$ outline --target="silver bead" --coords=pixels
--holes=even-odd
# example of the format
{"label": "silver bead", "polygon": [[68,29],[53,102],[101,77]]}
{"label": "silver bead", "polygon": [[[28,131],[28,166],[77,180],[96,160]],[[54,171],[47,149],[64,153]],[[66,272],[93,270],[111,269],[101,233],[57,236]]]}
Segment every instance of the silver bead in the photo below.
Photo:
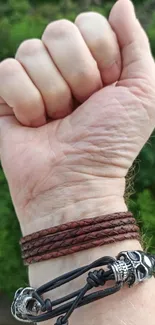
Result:
{"label": "silver bead", "polygon": [[125,282],[127,279],[129,275],[129,270],[127,264],[123,261],[118,261],[114,262],[111,266],[111,270],[112,269],[115,276],[115,279],[117,283],[120,282]]}
{"label": "silver bead", "polygon": [[32,321],[28,319],[28,315],[32,315],[36,316],[41,310],[41,304],[34,298],[33,297],[33,293],[36,290],[30,287],[26,287],[28,288],[20,288],[16,291],[13,302],[11,306],[11,312],[12,314],[17,320],[25,322],[32,322]]}

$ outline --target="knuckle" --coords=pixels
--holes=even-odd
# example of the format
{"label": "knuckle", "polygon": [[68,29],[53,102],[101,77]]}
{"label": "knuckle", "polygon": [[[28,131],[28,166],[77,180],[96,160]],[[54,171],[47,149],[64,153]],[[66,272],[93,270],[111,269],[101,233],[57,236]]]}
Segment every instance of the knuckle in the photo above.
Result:
{"label": "knuckle", "polygon": [[46,91],[44,93],[44,97],[50,101],[55,102],[56,100],[56,102],[61,100],[65,101],[67,99],[65,98],[70,98],[71,96],[71,92],[68,86],[64,84],[65,85],[60,85],[58,86],[56,91],[53,90],[55,89],[51,89],[51,88],[47,90],[46,88]]}
{"label": "knuckle", "polygon": [[34,105],[38,104],[38,106],[40,102],[41,103],[43,104],[42,99],[40,92],[36,89],[37,90],[34,90],[32,98],[32,103],[33,101]]}
{"label": "knuckle", "polygon": [[73,32],[71,31],[77,27],[70,21],[65,19],[63,19],[51,23],[47,26],[43,34],[42,39],[46,41],[50,40],[51,38],[55,38],[55,39],[63,37],[67,34],[71,32]]}
{"label": "knuckle", "polygon": [[91,81],[89,80],[92,80],[92,76],[94,81],[94,70],[93,68],[89,69],[87,66],[86,68],[80,69],[78,71],[76,75],[74,73],[72,77],[74,78],[73,79],[72,81],[74,85],[75,83],[77,87],[81,84],[81,81],[87,84],[88,83],[90,84]]}
{"label": "knuckle", "polygon": [[59,88],[58,95],[59,93],[59,99],[60,97],[64,99],[64,100],[69,97],[70,99],[71,95],[71,92],[68,86],[69,85],[63,84],[65,85],[61,85]]}
{"label": "knuckle", "polygon": [[19,72],[20,66],[19,62],[15,59],[11,58],[8,58],[6,59],[0,63],[0,72],[1,78],[3,77],[7,78],[6,77],[12,76],[17,73]]}
{"label": "knuckle", "polygon": [[83,12],[85,13],[81,13],[76,17],[75,22],[78,25],[86,23],[92,20],[93,19],[105,19],[105,17],[100,14],[96,12],[85,12],[87,13]]}
{"label": "knuckle", "polygon": [[39,91],[37,90],[39,89],[33,89],[33,91],[31,91],[31,94],[28,98],[27,96],[23,97],[22,103],[23,105],[23,107],[36,107],[37,105],[39,111],[41,106],[42,108],[44,105],[42,99],[42,97]]}
{"label": "knuckle", "polygon": [[17,51],[16,56],[16,57],[21,56],[29,56],[36,55],[37,52],[40,52],[41,48],[42,50],[43,45],[41,40],[37,39],[29,39],[31,40],[27,40],[23,42],[22,42]]}

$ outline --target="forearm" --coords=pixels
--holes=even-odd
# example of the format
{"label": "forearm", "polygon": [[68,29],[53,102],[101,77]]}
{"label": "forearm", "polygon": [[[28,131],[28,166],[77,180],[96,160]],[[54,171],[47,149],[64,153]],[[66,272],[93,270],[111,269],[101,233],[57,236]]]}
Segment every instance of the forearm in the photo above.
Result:
{"label": "forearm", "polygon": [[[154,309],[155,293],[154,288],[155,280],[151,279],[145,283],[135,286],[132,288],[125,287],[120,292],[74,311],[71,320],[72,324],[77,325],[81,323],[95,325],[96,323],[108,325],[118,325],[122,324],[129,325],[133,324],[140,325],[146,325],[146,321],[150,325],[154,325]],[[127,240],[125,241],[119,242],[91,249],[67,256],[62,257],[31,265],[29,268],[29,278],[31,286],[38,288],[37,287],[60,275],[83,265],[86,265],[104,255],[115,256],[122,250],[130,250],[141,249],[140,243],[135,240]],[[102,199],[78,201],[78,199],[74,206],[73,220],[70,213],[72,208],[66,205],[62,217],[58,212],[59,220],[66,222],[81,218],[81,210],[82,212],[82,217],[104,215],[104,214],[127,211],[127,208],[122,197],[118,195],[119,196],[106,196]],[[84,283],[84,277],[82,277],[77,281],[73,281],[73,283],[58,289],[53,293],[48,292],[47,297],[53,299],[62,296],[75,290],[82,287]],[[44,218],[43,224],[39,220],[32,230],[32,223],[31,225],[31,232],[44,228],[47,228],[53,225],[51,220]],[[54,321],[49,320],[43,324],[54,324]]]}

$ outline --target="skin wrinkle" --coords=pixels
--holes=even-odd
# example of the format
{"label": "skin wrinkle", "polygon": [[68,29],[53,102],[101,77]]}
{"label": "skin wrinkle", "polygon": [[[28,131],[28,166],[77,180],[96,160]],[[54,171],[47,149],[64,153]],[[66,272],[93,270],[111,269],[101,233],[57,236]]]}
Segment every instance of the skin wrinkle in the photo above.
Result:
{"label": "skin wrinkle", "polygon": [[[126,114],[130,124],[131,121],[131,124],[135,123],[135,118],[132,119],[130,115],[129,114],[130,110],[125,107],[127,106],[123,106],[122,105],[117,98],[115,98],[116,102],[117,104],[118,102],[119,107],[122,106],[122,110],[123,109]],[[136,100],[137,102],[137,97]]]}
{"label": "skin wrinkle", "polygon": [[[91,204],[96,202],[90,202],[90,208],[88,211],[88,204],[86,204],[84,208],[83,203],[79,202],[77,207],[78,215],[75,212],[75,207],[76,209],[75,203],[73,203],[64,207],[59,206],[59,200],[58,202],[58,206],[56,207],[52,207],[52,213],[51,210],[51,203],[45,214],[41,213],[39,218],[38,216],[37,223],[34,218],[34,214],[32,217],[31,215],[31,221],[27,223],[24,224],[24,232],[25,234],[29,234],[35,225],[35,231],[42,229],[48,228],[50,224],[50,226],[56,226],[70,220],[69,217],[71,214],[74,220],[79,220],[79,214],[81,219],[86,218],[93,217],[95,212],[95,214],[99,215],[103,214],[103,206],[106,204],[111,205],[111,200],[106,198],[103,198],[94,205],[95,204]],[[126,207],[123,201],[121,195],[119,200],[117,195],[117,201],[115,199],[115,208],[116,209],[110,210],[114,212],[114,210],[120,211],[119,207],[120,207],[121,203],[123,207],[121,211],[126,211]],[[108,214],[108,206],[104,213],[105,214]],[[29,211],[27,215],[28,217],[29,215]],[[33,212],[33,208],[31,211]]]}
{"label": "skin wrinkle", "polygon": [[[131,72],[130,68],[125,68],[124,73],[125,74],[129,73],[128,74],[128,78],[126,79],[121,79],[117,84],[118,86],[123,84],[124,86],[124,83],[130,81],[128,80],[132,80],[132,83],[134,83],[134,81],[139,79],[139,80],[144,82],[148,80],[150,81],[150,85],[152,83],[153,85],[152,81],[152,77],[154,80],[153,76],[148,76],[146,72],[145,71],[141,71],[141,70],[140,68],[137,74],[134,73],[134,68],[132,65],[132,70]],[[151,73],[152,75],[152,72]]]}
{"label": "skin wrinkle", "polygon": [[[151,116],[150,112],[151,112],[149,108],[151,108],[149,106],[151,105],[147,105],[147,108],[144,107],[144,97],[143,100],[140,98],[141,103],[143,107],[147,114],[148,118],[148,120],[150,123],[151,125],[151,120],[152,122],[154,126],[154,122],[155,114],[152,114]],[[153,98],[152,103],[155,99],[155,96],[153,96]],[[136,88],[135,86],[133,94],[135,92]],[[145,97],[145,101],[147,98],[148,97]],[[149,96],[150,98],[150,94],[149,92]],[[152,116],[153,118],[153,122],[152,120]],[[145,84],[144,87],[145,89]],[[142,86],[141,89],[142,91]]]}
{"label": "skin wrinkle", "polygon": [[[139,56],[138,59],[134,57],[131,61],[131,57],[128,63],[126,61],[124,72],[123,72],[126,76],[126,70],[129,70],[130,72],[130,66],[133,66],[131,65],[136,64],[142,61],[143,63],[144,59],[142,55],[141,58]],[[123,74],[121,77],[121,82],[123,80],[124,82]],[[128,78],[127,79],[128,81]],[[119,84],[119,81],[118,82]]]}
{"label": "skin wrinkle", "polygon": [[[73,192],[73,189],[77,190],[77,185],[81,186],[81,189],[88,185],[88,189],[90,187],[96,189],[98,194],[99,190],[100,192],[100,188],[102,189],[103,184],[105,184],[104,187],[109,186],[110,180],[106,182],[106,180],[104,181],[101,177],[98,182],[96,179],[96,176],[93,182],[92,178],[91,180],[87,180],[84,184],[83,180],[81,184],[80,185],[80,181],[78,184],[75,180],[72,185],[71,183],[69,187],[69,185],[68,183],[64,182],[61,186],[55,187],[55,191],[58,192],[63,190],[63,192],[65,187],[66,192],[69,192],[70,190],[70,188],[72,188],[72,192],[71,193]],[[82,199],[86,195],[87,198],[89,194],[86,192],[85,191],[85,195],[82,191]],[[124,186],[124,179],[121,179],[121,178],[117,180],[122,183],[123,181],[123,188]],[[93,192],[93,196],[94,195],[99,195],[95,193],[97,192],[92,191],[91,193],[91,197]],[[63,187],[65,186],[62,186],[67,184],[68,186]],[[111,182],[113,182],[113,178],[112,177]],[[116,182],[114,179],[114,183]],[[65,197],[64,199],[66,199]],[[103,194],[104,196],[104,193]],[[62,198],[62,195],[61,196]]]}
{"label": "skin wrinkle", "polygon": [[48,130],[48,126],[46,123],[45,128],[47,136],[47,140],[49,145],[50,150],[49,151],[49,157],[51,154],[51,152],[56,162],[57,158],[56,155],[53,149],[52,148],[50,140],[50,138]]}
{"label": "skin wrinkle", "polygon": [[[87,144],[87,142],[83,142],[84,145],[85,143],[85,147],[80,150],[83,150],[78,153],[80,154],[85,152],[88,153],[92,156],[92,159],[96,153],[102,154],[102,152],[108,153],[108,151],[111,155],[113,151],[113,155],[121,155],[121,150],[124,151],[122,150],[130,149],[134,151],[133,146],[133,144],[136,145],[136,143],[134,143],[139,141],[137,140],[136,142],[135,140],[135,139],[142,138],[144,142],[144,140],[143,137],[139,136],[131,140],[125,139],[124,143],[118,142],[123,139],[122,138],[122,137],[119,138],[114,141],[114,149],[112,144],[110,145],[107,140],[107,145],[104,146],[104,150],[102,147],[99,147],[89,140]],[[122,156],[124,154],[125,154],[130,156],[130,152],[123,152]],[[98,137],[93,137],[93,140],[98,140]],[[119,144],[118,145],[118,146],[115,145]],[[115,151],[119,150],[118,151],[118,152]],[[97,158],[100,159],[100,158],[101,157]],[[102,137],[101,138],[102,140]],[[106,145],[106,142],[105,143]],[[101,158],[102,160],[102,157]]]}
{"label": "skin wrinkle", "polygon": [[[139,81],[139,76],[138,78],[134,78],[138,80],[138,85],[137,87],[134,83],[134,86],[132,85],[129,89],[132,96],[134,95],[135,97],[139,102],[143,108],[146,112],[146,116],[148,120],[151,124],[152,118],[153,115],[153,118],[155,118],[155,117],[152,113],[152,116],[151,116],[149,112],[150,108],[150,105],[146,105],[148,106],[148,108],[147,110],[144,106],[144,99],[145,97],[145,100],[148,99],[149,103],[151,98],[151,93],[153,93],[154,92],[152,88],[152,86],[148,91],[149,96],[147,98],[145,88],[149,88],[149,86],[143,82],[144,86],[145,87],[142,87],[142,83],[140,79]],[[132,78],[131,78],[126,81],[127,84],[126,87],[130,86],[130,80],[132,84],[133,84]],[[140,96],[141,97],[137,98],[137,95],[139,92],[140,94]],[[141,87],[139,87],[139,83],[141,83]],[[153,97],[153,101],[155,97],[155,95],[154,94]],[[142,94],[144,95],[144,98],[143,99]],[[124,80],[123,85],[125,82]],[[142,92],[141,94],[140,92],[143,91]],[[144,88],[144,92],[143,90]]]}
{"label": "skin wrinkle", "polygon": [[[122,177],[123,178],[125,177],[123,176],[113,175],[111,172],[111,175],[109,174],[106,175],[105,173],[103,177],[103,175],[99,175],[99,172],[97,176],[97,174],[95,174],[95,178],[114,179],[118,179]],[[83,171],[79,170],[81,171],[78,170],[79,166],[77,164],[76,167],[77,167],[75,171],[75,169],[76,168],[70,169],[77,173],[81,174],[82,175],[88,176],[92,176],[92,173],[87,171],[87,170],[84,169]]]}
{"label": "skin wrinkle", "polygon": [[[57,196],[59,198],[60,196],[62,203],[65,199],[66,201],[66,197],[71,197],[69,196],[73,194],[71,193],[77,193],[77,183],[74,179],[74,182],[71,184],[70,182],[70,187],[68,183],[64,182],[59,186],[55,186],[55,188],[53,187],[52,192],[52,196],[56,201]],[[95,192],[93,192],[93,195],[98,195],[99,188],[100,188],[103,182],[104,182],[106,186],[107,186],[103,179],[104,178],[99,178],[99,181],[101,182],[96,181],[96,177],[95,176],[94,180],[88,180],[84,182],[83,183],[83,179],[81,184],[80,183],[81,179],[78,184],[81,185],[81,194],[82,192],[82,188],[84,188],[84,184],[86,184],[88,183],[88,188],[94,188],[95,190]],[[38,200],[41,199],[42,195],[45,197],[50,198],[50,190],[52,189],[47,190],[39,193],[41,194],[38,196]],[[118,179],[118,181],[123,181],[123,179],[121,180]],[[88,199],[89,194],[88,192],[87,197]],[[85,194],[82,194],[82,199],[84,195]],[[105,197],[107,193],[107,189],[105,195]],[[102,195],[103,198],[104,194],[104,192]],[[90,192],[91,193],[91,197],[92,197],[92,193]],[[65,196],[64,194],[63,192],[65,192]],[[114,178],[110,179],[113,180],[113,179]],[[67,178],[69,178],[68,176]],[[123,187],[124,188],[124,184]],[[124,191],[124,189],[122,190]],[[97,189],[97,193],[96,191]],[[86,177],[86,174],[85,175]]]}
{"label": "skin wrinkle", "polygon": [[[98,159],[96,158],[95,157],[93,152],[91,153],[85,149],[85,152],[88,153],[89,153],[90,157],[86,158],[84,156],[82,151],[81,155],[83,160],[84,158],[84,161],[88,161],[89,162],[89,166],[87,163],[87,167],[90,166],[91,161],[92,162],[97,164],[98,166],[98,168],[100,164],[102,168],[103,167],[105,163],[106,164],[108,159],[109,159],[107,154],[106,158],[104,155],[103,157],[102,148],[99,153],[101,154],[102,153],[101,161],[100,162],[98,157]],[[112,152],[114,153],[112,154],[111,150],[110,153],[109,153],[111,161],[110,162],[110,166],[109,168],[116,164],[118,166],[121,168],[126,168],[126,164],[124,160],[124,166],[120,163],[121,159],[119,159],[119,163],[114,162],[114,158],[118,159],[118,157],[125,159],[123,158],[125,158],[123,154],[122,153],[122,157],[120,153],[121,152],[116,153]],[[108,153],[108,149],[107,147],[107,152],[105,153]],[[128,162],[127,165],[129,164]],[[97,166],[93,166],[96,167],[97,167]]]}
{"label": "skin wrinkle", "polygon": [[[122,44],[124,45],[123,48],[122,52],[124,55],[124,52],[129,52],[130,50],[128,49],[132,47],[134,49],[134,53],[137,50],[139,50],[138,55],[138,59],[134,58],[136,59],[133,62],[133,63],[139,61],[137,60],[143,57],[141,55],[142,51],[142,48],[144,52],[145,50],[147,55],[148,55],[148,47],[150,51],[150,45],[148,39],[145,34],[142,35],[145,36],[145,41],[143,36],[143,38],[143,39],[140,44],[139,46],[139,40],[134,40],[133,42],[133,40],[126,45],[127,44]],[[127,55],[125,59],[131,59]],[[144,44],[144,48],[143,46]]]}
{"label": "skin wrinkle", "polygon": [[[148,85],[148,78],[146,74],[146,77],[143,78],[139,76],[134,78],[137,81],[136,82],[136,83],[135,84],[134,82],[133,88],[137,89],[137,90],[141,91],[141,92],[144,96],[144,98],[147,97],[147,93],[150,97],[151,93],[155,96],[154,94],[153,83],[152,81],[150,85]],[[128,81],[128,82],[131,81],[133,85],[133,80],[132,80],[133,78],[129,78]],[[136,96],[137,100],[139,100],[139,102],[141,102],[141,98]],[[136,84],[137,82],[138,86],[136,86]],[[130,86],[129,90],[129,92],[131,88]],[[144,84],[144,88],[143,86]]]}
{"label": "skin wrinkle", "polygon": [[[106,160],[109,159],[109,157],[104,155],[103,156],[104,150],[102,154],[102,152],[102,148],[95,150],[97,151],[93,150],[96,148],[92,148],[92,152],[86,147],[87,148],[82,148],[78,154],[74,155],[74,157],[72,155],[71,164],[75,166],[75,162],[77,164],[80,158],[81,159],[85,162],[83,165],[83,167],[90,166],[90,163],[91,162],[97,163],[98,165],[103,164],[108,161]],[[112,153],[112,151],[110,151],[110,158],[112,158],[113,158]],[[86,161],[88,161],[89,163],[89,164],[85,165]],[[96,151],[98,155],[99,154],[96,158]],[[108,147],[106,152],[108,153]],[[118,155],[119,154],[116,154],[116,158]],[[101,157],[100,154],[101,154],[103,155]],[[71,163],[67,164],[70,165],[70,164]],[[122,167],[121,165],[120,168]],[[73,158],[75,157],[75,159]],[[111,150],[111,147],[110,148]],[[110,169],[110,166],[109,167]]]}
{"label": "skin wrinkle", "polygon": [[[141,108],[143,108],[143,110],[146,114],[146,116],[148,120],[149,122],[150,120],[150,119],[149,115],[148,110],[145,109],[143,105],[141,105]],[[127,114],[129,119],[132,117],[128,116],[130,115],[128,114],[129,110],[125,109],[126,113]],[[143,140],[143,142],[144,144],[146,140],[146,136]],[[131,123],[134,123],[132,122],[136,120],[134,118],[133,120],[131,119]],[[141,134],[141,138],[143,138],[143,134]],[[145,120],[146,122],[146,119]]]}
{"label": "skin wrinkle", "polygon": [[[79,146],[78,142],[77,145],[75,143],[74,147],[78,148],[77,147],[78,144],[78,146]],[[97,147],[97,151],[101,150],[100,151],[100,154],[102,149],[98,149]],[[86,153],[87,152],[89,152],[89,149],[86,150],[85,148]],[[90,144],[90,139],[89,137],[88,143]],[[87,141],[86,143],[86,147],[88,147]],[[81,154],[81,150],[79,150],[80,155]],[[94,141],[95,141],[95,137],[93,136]],[[119,138],[118,140],[115,141],[119,142]],[[106,146],[106,151],[108,149]],[[94,158],[93,157],[93,153],[92,156],[93,160]],[[92,149],[94,152],[95,147],[94,149]],[[94,145],[92,141],[91,143]],[[83,154],[83,150],[82,148],[82,152]],[[102,135],[101,139],[103,137]],[[83,141],[82,145],[84,143]],[[105,138],[105,135],[104,136]],[[116,148],[115,149],[116,151]],[[90,153],[91,155],[91,152]]]}
{"label": "skin wrinkle", "polygon": [[[70,199],[71,201],[68,205],[67,203],[67,208],[70,208],[68,207],[73,206],[73,204],[79,203],[79,202],[81,203],[87,201],[87,203],[88,205],[90,200],[92,203],[94,199],[97,205],[97,201],[99,200],[99,201],[103,199],[104,197],[104,196],[101,196],[101,198],[98,194],[98,197],[92,197],[92,196],[89,198],[85,198],[81,199],[83,198],[72,200],[72,198]],[[117,200],[117,197],[120,197],[121,199],[121,195],[116,194],[112,195],[113,194],[109,195],[106,195],[105,197],[107,198],[111,198],[112,200],[115,199]]]}
{"label": "skin wrinkle", "polygon": [[[104,159],[102,154],[101,158],[100,157],[100,155],[96,160],[94,154],[98,153],[101,154],[102,152],[102,148],[99,148],[92,143],[93,145],[93,147],[91,146],[89,151],[89,147],[88,144],[89,142],[90,145],[90,140],[89,139],[88,143],[87,142],[86,143],[85,148],[83,148],[79,151],[78,155],[80,154],[79,160],[81,157],[85,159],[84,157],[84,153],[86,153],[86,158],[88,161],[92,161],[94,162],[96,161],[99,165],[100,163],[99,158],[100,160],[101,159],[101,163],[103,164],[105,159],[107,159],[107,157],[104,157]],[[109,148],[110,150],[110,152],[109,152],[111,157],[114,158],[115,156],[116,155],[116,159],[118,155],[119,156],[123,158],[127,157],[127,155],[128,151],[126,150],[121,154],[121,153],[120,149],[117,154],[112,150],[111,150],[113,148],[105,146],[104,152],[106,152],[106,156]],[[127,149],[127,144],[123,144],[118,147],[124,146],[125,147],[124,149]],[[128,160],[130,157],[130,162],[132,158],[132,156],[131,158],[132,153],[130,154],[128,154]],[[87,158],[87,153],[89,154],[89,158]],[[116,144],[115,146],[115,150],[117,149]],[[130,140],[131,146],[132,148],[132,144]],[[119,144],[119,139],[117,141]],[[85,142],[81,143],[84,144],[85,144]],[[113,151],[113,156],[112,154],[112,151]],[[121,148],[117,148],[119,149]],[[133,152],[133,149],[132,150]]]}
{"label": "skin wrinkle", "polygon": [[[114,179],[118,179],[122,177],[122,178],[125,177],[126,172],[125,174],[125,172],[120,174],[119,173],[118,174],[119,170],[118,168],[117,174],[111,171],[112,172],[107,173],[107,169],[106,166],[104,167],[105,169],[104,177],[102,173],[100,175],[99,171],[97,174],[95,171],[95,165],[94,167],[94,173],[90,172],[89,173],[87,169],[86,168],[88,167],[84,167],[82,172],[80,169],[80,174],[89,175],[91,175],[95,173],[95,177],[98,177],[108,179],[112,178]],[[121,167],[117,164],[114,164],[113,162],[113,167],[117,166],[115,167],[119,168]],[[78,171],[79,173],[78,167],[77,165],[76,172]]]}
{"label": "skin wrinkle", "polygon": [[[78,116],[77,115],[77,111],[75,111],[70,115],[71,123],[73,126],[74,128],[74,120],[75,118],[77,122],[75,123],[82,124],[79,122],[83,122],[82,125],[83,129],[85,130],[86,127],[91,125],[91,123],[94,123],[94,117],[92,113],[92,121],[91,119],[91,115],[89,120],[87,119],[87,115],[90,114],[90,109],[88,103],[89,103],[89,99],[88,98],[87,105],[86,107],[85,105],[85,110],[82,112],[81,112],[81,116],[79,113],[80,120],[77,120]],[[94,102],[94,107],[93,105],[94,111],[96,111],[100,110],[100,109],[101,103],[102,105],[103,107],[103,102],[102,104],[98,99],[98,102]],[[104,107],[103,114],[104,114],[103,116],[105,117],[105,112],[108,111],[108,108],[111,108],[111,103],[104,103]],[[99,116],[95,116],[95,121],[97,121],[97,123],[100,123],[102,119],[101,118],[101,113]],[[82,105],[78,107],[78,111],[80,112],[81,111],[83,110],[83,103]],[[93,98],[95,95],[92,96],[92,97]],[[83,113],[84,115],[84,116],[82,115]],[[89,125],[88,123],[89,121]]]}
{"label": "skin wrinkle", "polygon": [[[78,194],[78,185],[82,187],[83,186],[84,186],[83,182],[81,186],[81,182],[80,184],[77,184],[77,182],[74,182],[74,185],[70,185],[69,187],[69,184],[63,183],[62,185],[55,188],[58,195],[58,193],[59,193],[61,197],[61,200],[66,200],[66,198],[62,196],[64,189],[64,185],[66,185],[67,189],[66,188],[66,193],[68,192],[72,193],[71,191],[72,187],[74,190],[75,188]],[[97,199],[101,199],[100,198],[95,192],[94,195],[94,199],[97,195]],[[82,197],[84,198],[80,201],[87,199],[87,196],[85,199],[84,196],[85,196],[82,192]],[[44,194],[44,192],[42,193],[40,193],[40,195]],[[93,196],[91,196],[91,199],[93,199]],[[47,193],[47,197],[48,199],[48,195]],[[53,195],[54,197],[54,192]],[[101,197],[103,197],[102,195]],[[45,194],[46,196],[46,193]]]}
{"label": "skin wrinkle", "polygon": [[[44,217],[46,220],[47,223],[48,215],[48,209],[49,211],[49,220],[52,221],[52,225],[54,223],[58,224],[58,222],[59,222],[55,216],[56,216],[58,211],[59,211],[59,215],[63,215],[63,210],[66,214],[66,210],[70,211],[71,209],[75,209],[77,204],[79,204],[80,202],[79,208],[80,206],[82,207],[84,206],[83,203],[86,203],[87,206],[90,202],[93,207],[93,200],[95,204],[95,205],[99,207],[100,205],[98,204],[104,204],[104,200],[111,199],[117,202],[119,197],[121,200],[121,195],[113,195],[109,196],[111,195],[99,198],[81,199],[78,199],[80,200],[71,197],[69,198],[68,199],[66,205],[64,209],[64,204],[66,200],[64,198],[60,199],[57,201],[55,200],[54,204],[52,207],[52,213],[51,210],[51,204],[49,207],[46,212],[42,215],[42,219]],[[86,217],[90,216],[88,212]],[[47,199],[49,200],[50,198],[48,195]],[[80,215],[82,219],[82,215],[80,213]],[[51,198],[52,200],[52,197]],[[91,213],[92,215],[92,212]]]}
{"label": "skin wrinkle", "polygon": [[[36,185],[38,188],[38,186],[37,182],[33,184],[33,188],[31,187],[30,189],[29,186],[25,186],[25,188],[29,188],[29,193],[28,197],[26,196],[24,192],[25,201],[24,199],[25,203],[23,204],[23,208],[26,212],[28,206],[29,206],[32,201],[35,200],[38,195],[38,190],[41,195],[43,193],[44,193],[48,190],[46,187],[46,189],[44,188],[43,192],[40,190],[42,186],[44,182],[45,184],[47,179],[48,180],[50,176],[50,179],[52,175],[51,174],[51,170],[49,170],[47,175],[46,178],[44,176],[43,182],[40,182],[39,188],[40,188],[39,190],[36,189]],[[25,185],[30,183],[31,179],[31,173],[29,176],[25,177]],[[51,185],[49,185],[49,191],[51,189]],[[51,152],[49,152],[49,155],[51,155]]]}
{"label": "skin wrinkle", "polygon": [[[51,149],[48,152],[48,157],[50,157],[50,158],[49,162],[51,159],[51,152],[52,154],[52,167],[53,165],[53,156],[55,160],[55,164],[57,162],[56,160],[57,158],[55,153],[52,149],[51,142],[50,143],[50,138],[48,130],[48,125],[46,125],[45,128],[46,132],[45,132],[47,135],[47,139],[49,146],[47,146]],[[39,192],[41,195],[45,192],[51,189],[51,184],[49,184],[49,188],[47,188],[42,191],[41,189],[46,182],[47,179],[47,183],[49,178],[52,178],[51,171],[51,169],[49,169],[48,173],[46,177],[46,178],[43,179],[43,182],[40,182],[39,188]],[[38,194],[38,190],[35,187],[37,186],[35,185],[32,191],[31,190],[30,201],[36,198]],[[26,205],[30,204],[29,203],[28,201]],[[54,185],[52,187],[54,190]],[[65,157],[66,159],[65,155],[63,158]],[[58,167],[57,165],[56,167]],[[54,175],[54,172],[53,173]]]}

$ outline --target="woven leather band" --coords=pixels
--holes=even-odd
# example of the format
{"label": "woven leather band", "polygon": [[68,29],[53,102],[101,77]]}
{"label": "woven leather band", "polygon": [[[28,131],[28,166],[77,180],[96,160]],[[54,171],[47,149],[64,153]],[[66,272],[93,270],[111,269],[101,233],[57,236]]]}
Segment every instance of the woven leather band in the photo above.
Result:
{"label": "woven leather band", "polygon": [[42,230],[24,237],[20,241],[22,256],[24,260],[24,264],[26,265],[49,259],[58,257],[74,253],[83,250],[111,243],[118,241],[129,239],[135,239],[140,240],[140,236],[139,229],[133,216],[131,212],[127,212],[123,213],[117,213],[110,215],[106,215],[98,217],[79,220],[79,221],[72,222]]}

